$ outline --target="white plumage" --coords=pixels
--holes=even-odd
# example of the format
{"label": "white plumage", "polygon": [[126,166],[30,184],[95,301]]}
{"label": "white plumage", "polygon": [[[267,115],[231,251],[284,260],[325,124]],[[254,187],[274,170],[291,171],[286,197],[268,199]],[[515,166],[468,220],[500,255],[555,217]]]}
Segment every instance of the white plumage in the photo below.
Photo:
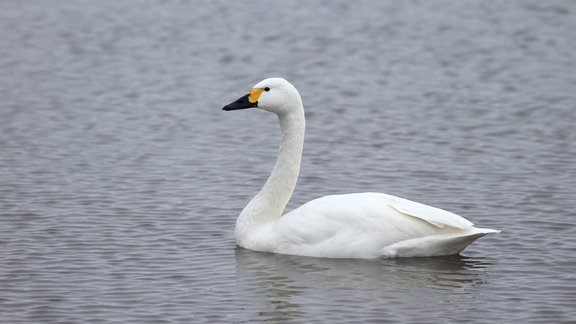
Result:
{"label": "white plumage", "polygon": [[462,217],[444,210],[390,195],[378,193],[361,193],[327,196],[309,202],[285,215],[281,215],[293,192],[300,168],[305,125],[303,105],[297,90],[286,79],[272,78],[261,81],[245,96],[223,109],[232,110],[256,107],[277,113],[282,131],[282,139],[277,161],[270,177],[262,189],[241,212],[236,225],[236,239],[238,245],[253,250],[316,257],[344,258],[420,257],[457,254],[474,241],[489,233],[499,233],[497,230],[477,228],[469,221]]}

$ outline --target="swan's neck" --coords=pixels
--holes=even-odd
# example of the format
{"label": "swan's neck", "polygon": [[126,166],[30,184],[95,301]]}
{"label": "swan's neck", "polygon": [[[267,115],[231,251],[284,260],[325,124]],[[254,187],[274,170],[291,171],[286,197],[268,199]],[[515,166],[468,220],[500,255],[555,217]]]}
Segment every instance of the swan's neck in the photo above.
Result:
{"label": "swan's neck", "polygon": [[299,173],[301,161],[305,129],[305,124],[304,113],[302,107],[297,107],[300,108],[289,114],[283,115],[279,115],[279,119],[281,130],[281,143],[277,159],[272,172],[266,183],[260,191],[249,203],[243,210],[238,219],[236,225],[236,236],[238,241],[241,241],[250,231],[259,227],[270,223],[280,218],[293,193]]}

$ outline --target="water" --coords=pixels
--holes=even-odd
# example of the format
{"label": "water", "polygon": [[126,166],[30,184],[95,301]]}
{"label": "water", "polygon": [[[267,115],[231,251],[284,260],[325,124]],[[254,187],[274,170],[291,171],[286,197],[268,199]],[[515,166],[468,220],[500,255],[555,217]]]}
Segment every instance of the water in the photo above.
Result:
{"label": "water", "polygon": [[[574,1],[317,1],[313,2],[211,1],[4,1],[0,5],[0,321],[4,323],[217,323],[292,322],[296,323],[405,322],[567,322],[576,320],[576,166],[576,91],[576,7]],[[254,83],[268,76],[284,76],[300,89],[307,112],[307,133],[301,177],[289,209],[322,195],[366,191],[386,192],[454,211],[483,227],[503,230],[501,234],[482,238],[457,257],[387,260],[328,260],[258,253],[234,247],[233,230],[236,216],[264,182],[274,162],[280,133],[274,116],[260,111],[222,112],[221,107],[243,94]]]}

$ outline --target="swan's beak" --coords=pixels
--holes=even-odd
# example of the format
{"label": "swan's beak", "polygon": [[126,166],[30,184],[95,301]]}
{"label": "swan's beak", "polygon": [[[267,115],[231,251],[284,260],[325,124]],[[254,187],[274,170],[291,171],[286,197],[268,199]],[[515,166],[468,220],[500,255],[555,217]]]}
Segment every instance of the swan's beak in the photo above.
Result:
{"label": "swan's beak", "polygon": [[240,98],[234,102],[228,105],[223,107],[223,110],[227,111],[234,110],[245,109],[254,107],[258,107],[258,100],[260,96],[264,90],[263,88],[252,88],[248,93],[248,94]]}
{"label": "swan's beak", "polygon": [[251,94],[249,92],[248,94],[229,104],[223,107],[223,110],[227,111],[243,109],[251,108],[259,106],[257,101],[252,102],[250,99]]}

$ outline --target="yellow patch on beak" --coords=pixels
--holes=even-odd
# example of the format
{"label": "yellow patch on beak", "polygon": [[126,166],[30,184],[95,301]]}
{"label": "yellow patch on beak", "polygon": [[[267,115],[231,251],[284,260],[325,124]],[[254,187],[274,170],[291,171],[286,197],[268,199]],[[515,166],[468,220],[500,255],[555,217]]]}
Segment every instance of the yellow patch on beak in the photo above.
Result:
{"label": "yellow patch on beak", "polygon": [[264,90],[265,89],[259,88],[253,88],[248,92],[249,94],[248,101],[251,103],[256,103],[258,100],[261,94]]}

